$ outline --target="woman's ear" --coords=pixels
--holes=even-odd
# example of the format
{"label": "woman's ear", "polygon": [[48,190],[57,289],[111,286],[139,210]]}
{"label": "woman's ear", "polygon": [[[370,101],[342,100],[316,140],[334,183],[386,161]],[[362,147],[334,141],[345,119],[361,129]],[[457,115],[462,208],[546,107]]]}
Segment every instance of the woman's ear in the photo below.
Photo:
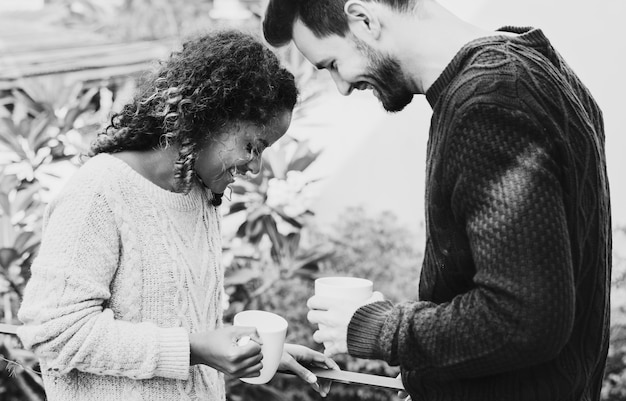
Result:
{"label": "woman's ear", "polygon": [[373,3],[360,0],[348,0],[344,6],[344,11],[347,16],[349,26],[352,33],[362,40],[370,42],[366,39],[376,39],[380,36],[381,26],[375,7],[372,7]]}

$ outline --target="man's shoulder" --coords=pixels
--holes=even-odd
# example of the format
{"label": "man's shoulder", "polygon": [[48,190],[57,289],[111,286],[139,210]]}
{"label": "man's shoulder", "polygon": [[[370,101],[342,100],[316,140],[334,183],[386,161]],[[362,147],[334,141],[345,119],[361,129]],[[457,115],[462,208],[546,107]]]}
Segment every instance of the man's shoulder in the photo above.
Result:
{"label": "man's shoulder", "polygon": [[[548,56],[539,49],[528,46],[521,46],[513,41],[495,41],[475,47],[467,56],[458,69],[446,92],[446,100],[443,104],[456,110],[462,109],[469,106],[476,107],[483,105],[498,105],[502,107],[518,108],[523,99],[532,95],[542,97],[542,93],[559,84],[555,79],[560,73]],[[536,92],[527,89],[531,86],[537,88]]]}

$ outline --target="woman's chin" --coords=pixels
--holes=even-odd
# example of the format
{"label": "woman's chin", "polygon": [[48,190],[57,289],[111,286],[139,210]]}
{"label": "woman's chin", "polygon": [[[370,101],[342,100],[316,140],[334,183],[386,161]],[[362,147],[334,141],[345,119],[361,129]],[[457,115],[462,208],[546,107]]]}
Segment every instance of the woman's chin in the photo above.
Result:
{"label": "woman's chin", "polygon": [[228,186],[232,182],[220,181],[218,182],[214,182],[209,185],[208,186],[212,193],[221,194],[223,194],[226,190]]}

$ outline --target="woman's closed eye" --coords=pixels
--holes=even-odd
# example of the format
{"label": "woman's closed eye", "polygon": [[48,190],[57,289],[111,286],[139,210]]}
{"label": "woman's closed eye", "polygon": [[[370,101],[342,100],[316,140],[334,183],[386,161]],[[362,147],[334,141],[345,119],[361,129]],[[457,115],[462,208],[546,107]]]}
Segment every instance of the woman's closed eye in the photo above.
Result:
{"label": "woman's closed eye", "polygon": [[248,143],[246,146],[246,150],[252,157],[253,158],[258,156],[261,154],[262,150],[259,150],[259,148],[251,143]]}

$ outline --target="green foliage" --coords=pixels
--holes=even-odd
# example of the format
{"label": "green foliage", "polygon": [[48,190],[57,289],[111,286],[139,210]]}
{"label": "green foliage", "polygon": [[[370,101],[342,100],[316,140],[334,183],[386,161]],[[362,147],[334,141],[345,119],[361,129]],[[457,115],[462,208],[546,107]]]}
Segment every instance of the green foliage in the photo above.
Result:
{"label": "green foliage", "polygon": [[610,342],[605,374],[602,390],[602,399],[608,401],[620,401],[626,399],[626,226],[617,226],[613,232],[613,257],[612,288],[611,323]]}
{"label": "green foliage", "polygon": [[[237,220],[234,236],[226,240],[224,248],[226,270],[225,277],[226,292],[230,297],[230,305],[225,314],[225,322],[230,323],[234,314],[245,309],[258,309],[272,311],[285,317],[290,323],[288,341],[311,346],[312,331],[306,320],[306,301],[309,291],[305,289],[320,270],[320,266],[333,253],[333,247],[324,242],[316,241],[310,233],[311,212],[307,206],[307,189],[312,180],[307,180],[302,173],[316,160],[318,153],[312,152],[307,143],[286,137],[278,144],[264,152],[262,172],[252,179],[238,182],[232,186],[232,199],[228,204],[225,221]],[[309,399],[315,393],[301,382],[294,386],[292,382],[296,378],[276,378],[267,386],[248,385],[238,380],[228,380],[228,394],[229,400],[276,400]]]}
{"label": "green foliage", "polygon": [[[75,171],[79,154],[85,150],[89,136],[102,118],[101,103],[108,98],[107,104],[114,105],[110,81],[86,84],[81,82],[65,82],[57,78],[42,77],[19,81],[19,87],[0,92],[0,323],[17,323],[16,315],[25,285],[30,275],[30,267],[40,245],[43,211],[52,194],[53,189],[59,186],[64,178]],[[43,395],[43,385],[37,373],[37,362],[32,353],[22,349],[15,338],[6,338],[0,347],[1,362],[0,391],[9,400],[17,399],[40,400]]]}
{"label": "green foliage", "polygon": [[[368,278],[374,282],[374,289],[381,292],[388,299],[397,302],[417,299],[419,268],[422,259],[424,241],[415,233],[402,224],[392,212],[384,212],[371,217],[362,207],[347,209],[342,220],[336,224],[334,241],[336,245],[336,252],[320,274],[325,275],[343,275]],[[390,390],[371,388],[365,386],[345,385],[338,384],[329,397],[330,400],[398,400],[395,392]],[[391,367],[383,361],[358,359],[347,356],[343,356],[336,361],[346,370],[395,377],[399,372],[398,367]]]}
{"label": "green foliage", "polygon": [[232,257],[226,272],[226,284],[231,294],[238,291],[244,307],[248,307],[257,295],[261,294],[278,281],[296,276],[310,276],[317,271],[318,264],[331,254],[332,250],[329,246],[319,243],[306,243],[305,228],[313,213],[303,203],[307,187],[312,181],[307,180],[301,173],[314,162],[318,155],[310,150],[307,143],[288,138],[284,138],[279,145],[264,151],[262,172],[252,179],[239,182],[231,187],[233,199],[225,216],[243,219],[236,231],[235,237],[226,243],[226,250]]}

